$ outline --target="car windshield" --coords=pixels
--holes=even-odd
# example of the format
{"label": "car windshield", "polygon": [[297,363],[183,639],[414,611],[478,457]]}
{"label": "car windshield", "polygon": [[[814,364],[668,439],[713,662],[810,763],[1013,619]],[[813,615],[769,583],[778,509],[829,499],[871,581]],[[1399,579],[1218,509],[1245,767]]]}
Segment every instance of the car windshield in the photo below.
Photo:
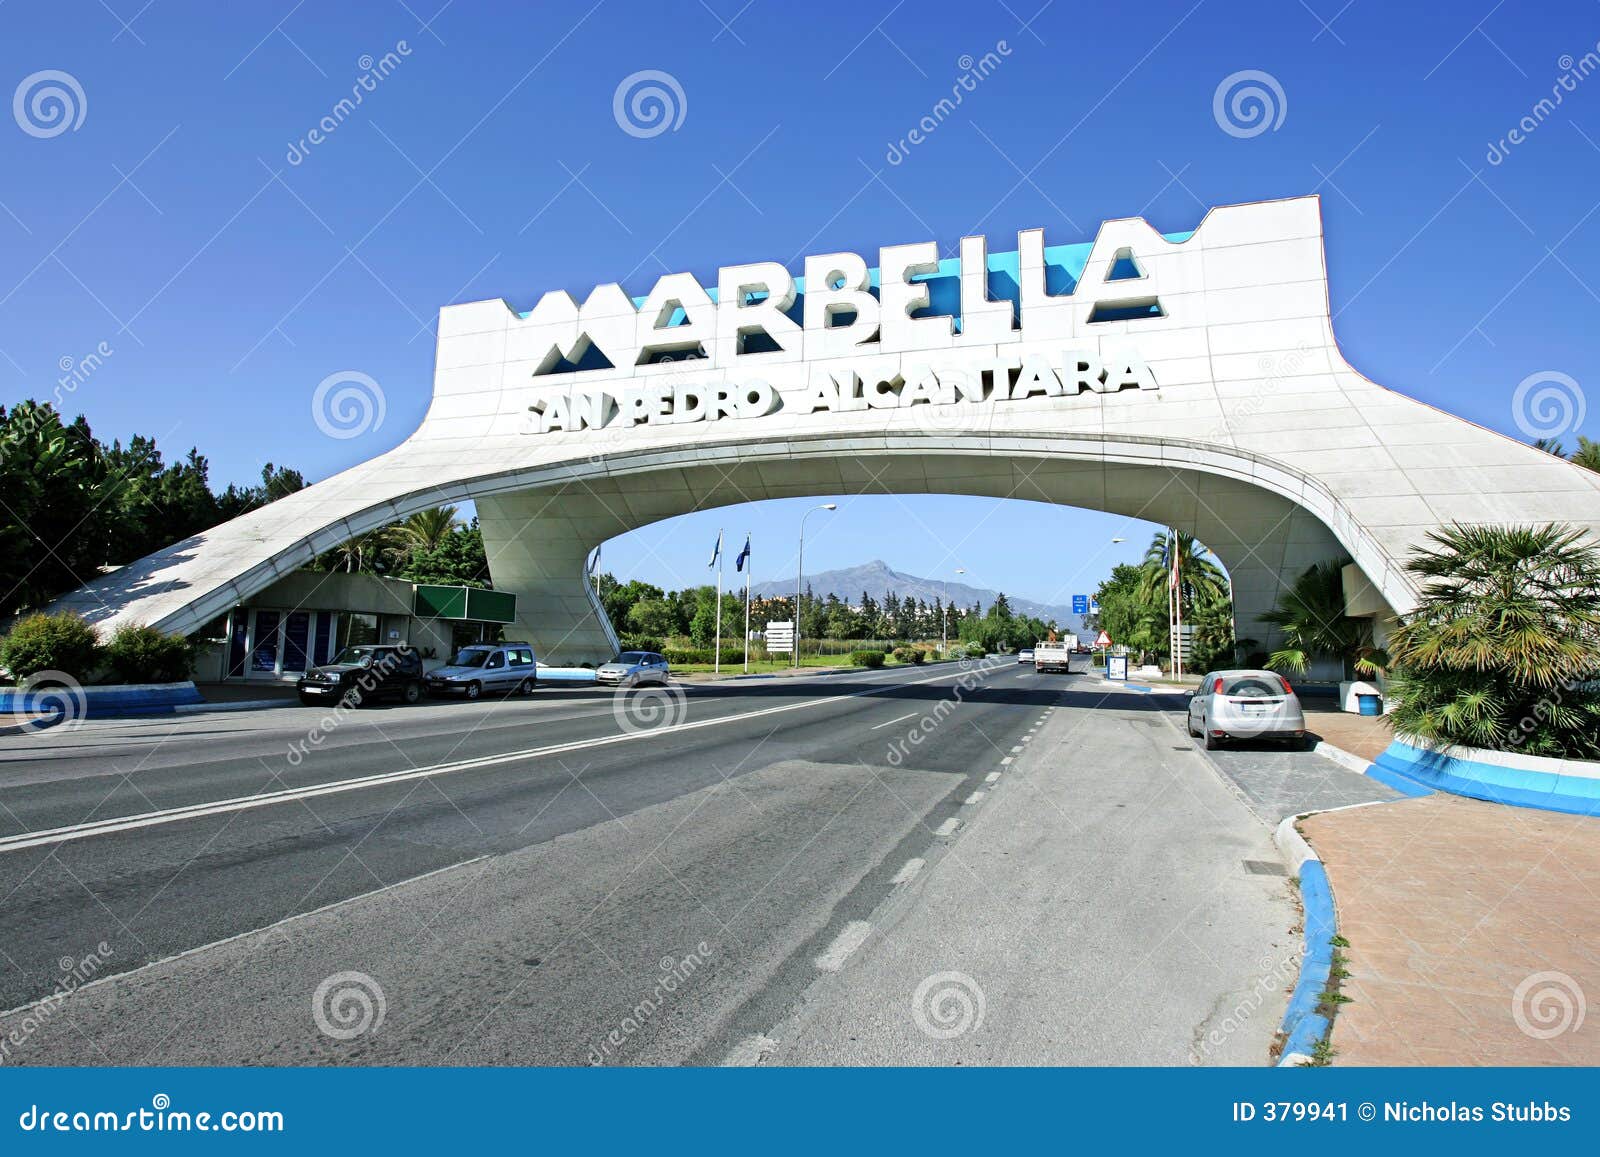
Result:
{"label": "car windshield", "polygon": [[483,666],[492,652],[488,649],[476,648],[468,648],[458,652],[453,661],[453,665],[463,667],[470,667],[475,668]]}
{"label": "car windshield", "polygon": [[1282,685],[1266,677],[1265,676],[1238,676],[1224,680],[1223,693],[1229,696],[1247,698],[1280,697],[1284,694]]}
{"label": "car windshield", "polygon": [[612,662],[627,665],[635,665],[645,662],[646,657],[643,652],[632,651],[619,654]]}
{"label": "car windshield", "polygon": [[333,661],[334,665],[368,665],[379,653],[377,649],[369,646],[355,646],[346,648],[339,653]]}

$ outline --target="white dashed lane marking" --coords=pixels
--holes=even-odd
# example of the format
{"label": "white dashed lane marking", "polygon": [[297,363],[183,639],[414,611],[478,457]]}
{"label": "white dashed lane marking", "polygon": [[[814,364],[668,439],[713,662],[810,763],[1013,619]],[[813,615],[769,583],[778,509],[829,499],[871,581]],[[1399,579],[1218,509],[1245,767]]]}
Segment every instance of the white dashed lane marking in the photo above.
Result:
{"label": "white dashed lane marking", "polygon": [[815,965],[820,971],[837,972],[841,970],[847,958],[871,935],[872,925],[865,921],[850,921],[841,931],[829,947],[815,959]]}
{"label": "white dashed lane marking", "polygon": [[988,774],[985,779],[985,782],[991,784],[999,781],[1001,777],[999,770]]}
{"label": "white dashed lane marking", "polygon": [[947,837],[954,834],[957,829],[961,826],[961,822],[958,818],[951,817],[943,822],[934,833],[936,837]]}
{"label": "white dashed lane marking", "polygon": [[898,885],[910,882],[919,874],[927,862],[921,858],[913,858],[905,863],[892,879],[892,884]]}
{"label": "white dashed lane marking", "polygon": [[983,790],[977,790],[967,797],[965,802],[970,805],[979,803],[986,797],[987,792]]}

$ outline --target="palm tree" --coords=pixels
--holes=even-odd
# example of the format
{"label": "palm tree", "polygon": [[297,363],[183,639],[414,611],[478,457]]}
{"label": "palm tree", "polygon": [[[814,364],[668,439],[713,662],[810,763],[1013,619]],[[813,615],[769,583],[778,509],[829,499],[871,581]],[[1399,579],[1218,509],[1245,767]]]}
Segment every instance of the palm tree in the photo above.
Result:
{"label": "palm tree", "polygon": [[1579,435],[1579,448],[1570,456],[1570,460],[1577,464],[1593,471],[1600,472],[1600,443]]}
{"label": "palm tree", "polygon": [[1193,536],[1177,532],[1160,531],[1154,535],[1142,562],[1141,596],[1155,606],[1164,598],[1174,564],[1178,566],[1181,609],[1185,615],[1228,601],[1228,578],[1210,551]]}
{"label": "palm tree", "polygon": [[1392,688],[1400,704],[1391,717],[1397,729],[1430,741],[1580,758],[1600,756],[1600,699],[1583,683],[1600,669],[1600,550],[1577,528],[1559,525],[1492,527],[1456,525],[1429,535],[1434,545],[1416,552],[1407,569],[1424,579],[1417,610],[1392,634],[1389,648],[1398,670]]}
{"label": "palm tree", "polygon": [[1551,523],[1540,526],[1469,526],[1456,524],[1428,535],[1437,547],[1417,551],[1406,568],[1424,579],[1418,610],[1392,635],[1390,650],[1396,662],[1413,669],[1500,671],[1520,682],[1547,689],[1564,680],[1591,677],[1600,664],[1600,552],[1578,528]]}
{"label": "palm tree", "polygon": [[1375,675],[1386,667],[1388,658],[1373,645],[1370,621],[1346,615],[1342,577],[1343,562],[1330,560],[1312,565],[1285,591],[1274,609],[1259,616],[1263,622],[1279,627],[1284,638],[1279,648],[1268,656],[1267,667],[1303,675],[1314,657],[1321,655],[1339,659],[1346,674]]}
{"label": "palm tree", "polygon": [[455,505],[422,509],[394,526],[396,539],[414,554],[427,553],[437,548],[460,524]]}
{"label": "palm tree", "polygon": [[1535,448],[1561,458],[1566,457],[1565,449],[1558,439],[1547,437],[1540,437],[1530,444]]}
{"label": "palm tree", "polygon": [[376,573],[389,570],[403,549],[397,542],[394,524],[390,524],[351,539],[334,548],[325,558],[328,569],[350,573]]}

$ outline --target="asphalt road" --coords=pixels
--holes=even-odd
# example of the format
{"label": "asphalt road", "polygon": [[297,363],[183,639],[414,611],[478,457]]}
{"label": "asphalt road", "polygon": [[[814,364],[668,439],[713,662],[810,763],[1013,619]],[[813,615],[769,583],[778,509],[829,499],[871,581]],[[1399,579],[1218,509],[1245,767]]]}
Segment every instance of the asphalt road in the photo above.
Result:
{"label": "asphalt road", "polygon": [[[1004,662],[987,669],[951,667],[700,685],[668,691],[545,690],[521,700],[366,709],[341,716],[303,708],[99,725],[0,740],[0,1002],[0,1050],[6,1063],[485,1063],[540,1064],[716,1062],[803,1004],[820,971],[843,974],[854,929],[904,892],[903,865],[960,844],[959,823],[993,774],[1043,759],[1029,748],[1045,711],[1109,721],[1132,710],[1166,727],[1147,704],[1107,705],[1082,676],[1046,677]],[[1255,948],[1281,939],[1290,917],[1267,905],[1233,920],[1218,991],[1234,991],[1252,970]],[[1230,796],[1223,837],[1260,841],[1260,825]],[[1130,1036],[1127,1060],[1161,1056]],[[1188,1041],[1194,1025],[1173,1023],[1169,1036]]]}

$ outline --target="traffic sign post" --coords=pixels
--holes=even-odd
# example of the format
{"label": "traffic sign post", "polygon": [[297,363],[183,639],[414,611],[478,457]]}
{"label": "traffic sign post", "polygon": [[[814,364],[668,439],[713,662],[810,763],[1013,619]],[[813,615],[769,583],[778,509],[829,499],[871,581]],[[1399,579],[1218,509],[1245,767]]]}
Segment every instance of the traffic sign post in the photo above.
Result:
{"label": "traffic sign post", "polygon": [[1085,595],[1074,595],[1072,598],[1072,611],[1074,614],[1083,615],[1090,613],[1090,603],[1089,596]]}
{"label": "traffic sign post", "polygon": [[794,625],[792,621],[773,621],[767,623],[765,629],[765,643],[768,654],[791,654],[794,650]]}

